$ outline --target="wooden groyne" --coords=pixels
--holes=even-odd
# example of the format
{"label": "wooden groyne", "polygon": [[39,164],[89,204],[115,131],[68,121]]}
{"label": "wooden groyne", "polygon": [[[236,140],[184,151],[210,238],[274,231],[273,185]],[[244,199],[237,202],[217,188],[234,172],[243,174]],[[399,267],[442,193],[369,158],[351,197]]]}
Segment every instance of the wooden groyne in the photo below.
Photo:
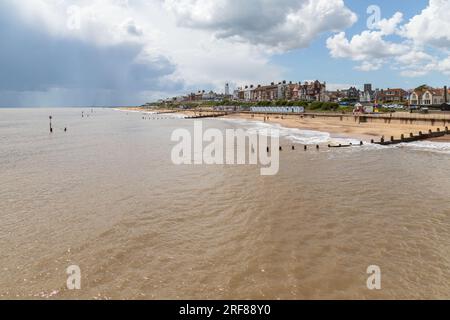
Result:
{"label": "wooden groyne", "polygon": [[402,143],[408,143],[426,140],[435,138],[439,138],[450,134],[449,128],[447,127],[443,131],[438,128],[436,132],[435,130],[434,132],[430,129],[427,133],[419,132],[418,136],[413,134],[414,133],[410,133],[409,136],[401,135],[400,139],[395,139],[394,135],[388,140],[386,140],[383,136],[379,142],[374,142],[376,141],[372,140],[371,143],[385,146],[394,145]]}
{"label": "wooden groyne", "polygon": [[361,147],[365,144],[364,143],[362,140],[359,144],[352,144],[354,143],[346,144],[333,145],[329,144],[328,147],[331,148],[344,148],[357,147]]}
{"label": "wooden groyne", "polygon": [[230,113],[226,112],[222,112],[224,113],[220,113],[206,114],[201,113],[198,115],[190,116],[184,118],[186,119],[198,119],[211,118],[215,118],[227,116]]}
{"label": "wooden groyne", "polygon": [[[449,128],[447,126],[443,131],[439,128],[435,131],[429,130],[427,133],[419,132],[419,134],[415,135],[412,133],[409,134],[409,136],[402,134],[398,140],[392,135],[388,141],[383,137],[377,142],[372,139],[371,144],[381,145],[384,146],[395,145],[403,143],[410,143],[420,141],[437,138],[443,137],[450,134]],[[359,145],[352,144],[348,144],[344,145],[343,144],[335,145],[328,145],[329,148],[348,148],[358,146],[362,146],[365,144],[361,141]]]}
{"label": "wooden groyne", "polygon": [[178,110],[176,111],[162,111],[156,112],[156,115],[167,114],[173,114],[181,112],[182,111],[178,111]]}

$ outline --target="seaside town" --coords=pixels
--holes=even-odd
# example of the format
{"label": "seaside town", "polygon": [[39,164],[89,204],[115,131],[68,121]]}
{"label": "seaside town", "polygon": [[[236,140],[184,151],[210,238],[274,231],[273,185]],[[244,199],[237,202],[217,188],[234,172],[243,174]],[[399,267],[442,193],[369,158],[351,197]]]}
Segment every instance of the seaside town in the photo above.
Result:
{"label": "seaside town", "polygon": [[450,111],[450,104],[449,100],[450,92],[446,85],[441,88],[434,88],[427,85],[423,85],[414,89],[393,88],[379,89],[374,89],[371,83],[364,84],[362,89],[352,86],[347,89],[332,91],[327,90],[327,83],[316,80],[309,82],[292,82],[282,81],[277,83],[273,82],[267,85],[247,85],[236,88],[232,93],[229,84],[225,84],[225,89],[223,93],[202,90],[182,96],[174,97],[143,105],[147,107],[155,106],[174,107],[189,109],[198,106],[208,105],[213,106],[232,107],[236,110],[243,109],[253,106],[295,106],[310,107],[314,110],[335,111],[339,109],[346,110],[354,110],[359,108],[361,112],[371,113],[383,110],[417,110],[423,112],[434,109],[445,111]]}

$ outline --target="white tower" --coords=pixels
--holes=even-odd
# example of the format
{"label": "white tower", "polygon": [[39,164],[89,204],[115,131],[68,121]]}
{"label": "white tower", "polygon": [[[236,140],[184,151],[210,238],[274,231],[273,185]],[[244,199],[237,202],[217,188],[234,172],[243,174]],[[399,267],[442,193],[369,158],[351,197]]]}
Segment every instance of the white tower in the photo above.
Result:
{"label": "white tower", "polygon": [[226,83],[225,88],[225,95],[228,96],[230,95],[230,90],[229,83]]}

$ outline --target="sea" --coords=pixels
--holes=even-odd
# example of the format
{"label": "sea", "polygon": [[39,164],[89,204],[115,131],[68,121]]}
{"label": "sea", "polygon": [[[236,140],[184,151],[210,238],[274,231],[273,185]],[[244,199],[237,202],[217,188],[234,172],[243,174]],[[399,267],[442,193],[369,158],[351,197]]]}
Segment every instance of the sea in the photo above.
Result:
{"label": "sea", "polygon": [[[204,128],[257,130],[268,127],[278,129],[281,135],[280,169],[277,175],[261,176],[259,165],[177,165],[170,159],[175,143],[171,138],[176,129],[194,130],[194,121],[177,114],[163,115],[105,108],[38,108],[34,109],[0,109],[0,299],[301,299],[450,299],[450,143],[426,142],[386,147],[370,145],[358,146],[359,141],[323,132],[288,128],[254,121],[223,119],[202,119]],[[327,144],[355,144],[354,148],[328,148]],[[380,282],[376,288],[367,284],[375,275]],[[79,273],[74,283],[71,266],[77,266]],[[53,133],[48,132],[51,115]]]}

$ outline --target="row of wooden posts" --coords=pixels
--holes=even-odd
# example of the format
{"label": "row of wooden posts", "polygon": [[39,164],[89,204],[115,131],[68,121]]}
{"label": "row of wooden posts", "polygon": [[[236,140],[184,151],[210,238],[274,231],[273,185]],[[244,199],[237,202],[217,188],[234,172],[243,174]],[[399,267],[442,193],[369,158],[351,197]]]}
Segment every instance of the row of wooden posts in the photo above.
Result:
{"label": "row of wooden posts", "polygon": [[[420,131],[418,135],[414,135],[412,132],[407,138],[403,133],[399,139],[395,139],[395,137],[391,136],[390,140],[386,140],[383,136],[380,141],[376,142],[372,138],[371,142],[372,144],[385,145],[385,146],[403,143],[407,143],[419,141],[434,138],[438,138],[450,134],[450,131],[448,127],[445,127],[444,131],[439,128],[434,132],[430,129],[427,134]],[[365,142],[361,141],[358,145],[352,144],[353,143],[342,145],[344,144],[334,145],[329,144],[327,148],[344,148],[358,146],[363,146]],[[320,145],[316,145],[315,147],[316,151],[320,149]],[[309,148],[306,144],[304,147],[304,149],[306,152]],[[283,146],[279,146],[279,151],[283,151]],[[270,152],[270,148],[267,146],[267,152]],[[295,146],[292,146],[291,149],[295,151]]]}
{"label": "row of wooden posts", "polygon": [[[364,144],[365,143],[361,141],[360,143],[356,145],[352,143],[344,145],[342,144],[337,145],[333,145],[329,144],[328,147],[329,148],[343,148],[357,146],[363,146]],[[320,150],[322,146],[318,145],[312,146],[304,145],[303,148],[304,151],[307,151],[311,149]],[[295,151],[296,149],[295,145],[292,145],[291,148],[292,151]],[[279,151],[283,151],[283,147],[281,145],[279,148]],[[270,152],[270,148],[268,147],[267,146],[267,150],[268,154]]]}
{"label": "row of wooden posts", "polygon": [[[50,129],[50,133],[53,133],[54,129],[53,128],[52,122],[53,118],[52,116],[49,116],[49,123]],[[65,127],[64,130],[64,132],[67,132],[67,127]]]}
{"label": "row of wooden posts", "polygon": [[433,138],[437,138],[442,137],[448,134],[450,134],[449,127],[444,127],[446,128],[442,131],[439,127],[434,133],[431,129],[427,132],[429,133],[423,133],[421,130],[417,136],[412,133],[409,134],[409,137],[405,137],[403,133],[400,138],[401,139],[395,139],[394,135],[390,137],[390,140],[386,140],[383,136],[380,141],[376,143],[372,138],[371,143],[375,144],[384,145],[392,145],[396,144],[414,142]]}

